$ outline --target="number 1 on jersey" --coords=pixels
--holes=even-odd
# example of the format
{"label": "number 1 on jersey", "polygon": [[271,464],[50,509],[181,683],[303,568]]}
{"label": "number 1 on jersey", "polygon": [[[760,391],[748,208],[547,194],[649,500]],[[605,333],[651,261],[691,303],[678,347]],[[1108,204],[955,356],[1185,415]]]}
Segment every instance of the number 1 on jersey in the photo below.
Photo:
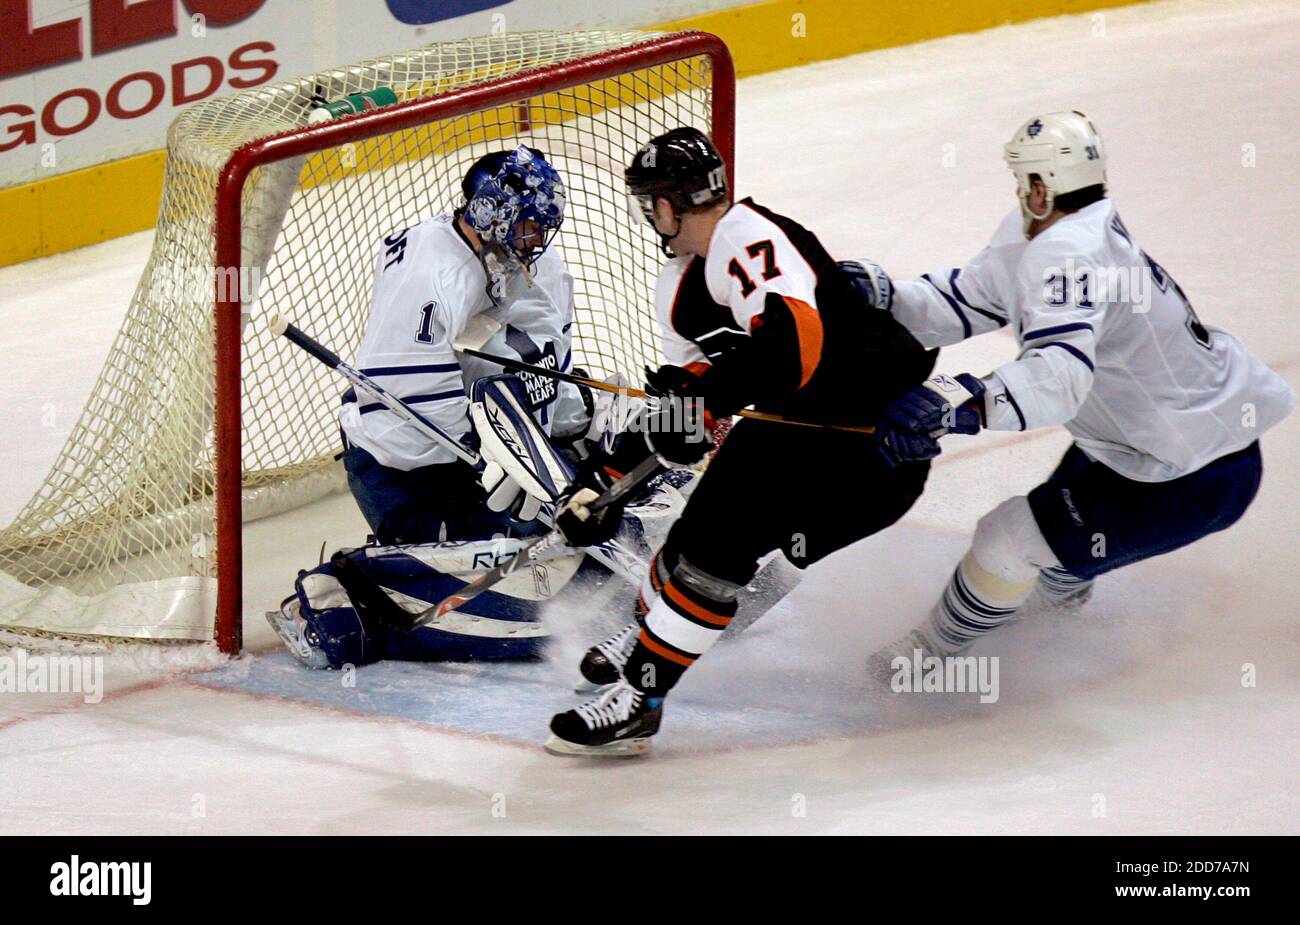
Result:
{"label": "number 1 on jersey", "polygon": [[415,340],[420,343],[429,344],[434,342],[432,327],[433,321],[433,313],[438,303],[430,301],[421,306],[420,311],[421,319]]}

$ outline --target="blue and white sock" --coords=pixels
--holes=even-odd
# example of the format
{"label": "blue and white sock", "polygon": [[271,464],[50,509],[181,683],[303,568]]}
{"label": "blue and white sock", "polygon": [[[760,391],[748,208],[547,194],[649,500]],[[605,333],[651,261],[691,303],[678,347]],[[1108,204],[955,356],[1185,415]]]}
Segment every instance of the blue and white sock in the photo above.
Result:
{"label": "blue and white sock", "polygon": [[947,651],[939,654],[952,654],[965,649],[979,637],[1008,623],[1033,590],[1035,579],[1016,581],[1000,578],[982,568],[969,552],[955,570],[931,618],[930,635]]}
{"label": "blue and white sock", "polygon": [[1040,570],[1038,578],[1038,585],[1040,593],[1045,600],[1053,604],[1082,603],[1091,591],[1094,580],[1080,578],[1059,567],[1048,567]]}

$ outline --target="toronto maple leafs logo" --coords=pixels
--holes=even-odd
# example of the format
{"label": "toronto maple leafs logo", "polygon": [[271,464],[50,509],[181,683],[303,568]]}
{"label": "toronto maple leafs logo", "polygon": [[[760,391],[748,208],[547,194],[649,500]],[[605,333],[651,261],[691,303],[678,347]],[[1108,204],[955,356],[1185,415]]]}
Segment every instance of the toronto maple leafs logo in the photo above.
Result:
{"label": "toronto maple leafs logo", "polygon": [[1036,119],[1028,125],[1026,130],[1029,137],[1032,138],[1036,137],[1043,129],[1043,125],[1041,121]]}

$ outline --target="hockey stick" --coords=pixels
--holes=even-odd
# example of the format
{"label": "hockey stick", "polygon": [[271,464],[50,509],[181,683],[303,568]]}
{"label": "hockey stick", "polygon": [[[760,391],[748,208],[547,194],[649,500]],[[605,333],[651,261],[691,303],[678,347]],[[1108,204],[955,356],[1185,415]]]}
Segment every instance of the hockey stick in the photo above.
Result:
{"label": "hockey stick", "polygon": [[405,421],[415,426],[466,463],[476,467],[480,462],[480,455],[451,436],[400,399],[394,396],[361,372],[343,361],[332,351],[289,322],[287,318],[276,314],[268,321],[268,328],[273,335],[282,336],[324,364],[337,372],[354,385],[368,392],[387,408]]}
{"label": "hockey stick", "polygon": [[[511,575],[523,566],[538,561],[548,551],[567,544],[563,532],[553,529],[520,550],[508,561],[486,572],[470,584],[414,616],[407,631],[411,631],[437,620],[450,611],[466,603]],[[587,507],[595,513],[625,498],[661,472],[663,468],[655,456],[650,456],[620,478]]]}
{"label": "hockey stick", "polygon": [[[505,368],[525,372],[604,391],[634,397],[648,397],[644,390],[618,386],[577,375],[534,365],[507,357],[489,354],[462,344],[453,344],[456,350],[499,365]],[[739,416],[759,420],[813,428],[870,434],[875,432],[875,427],[868,425],[849,425],[809,422],[750,409],[742,409],[735,413]]]}
{"label": "hockey stick", "polygon": [[[369,392],[404,421],[446,447],[466,462],[477,467],[481,460],[480,454],[466,447],[412,408],[401,399],[389,393],[362,373],[344,362],[332,351],[277,314],[267,323],[270,330],[275,336],[282,336],[340,374],[347,380]],[[586,553],[616,574],[620,568],[627,574],[623,576],[636,585],[634,564],[642,568],[646,565],[636,554],[617,541],[612,540],[600,550],[590,549]],[[547,511],[543,509],[538,518],[548,526],[552,525]]]}

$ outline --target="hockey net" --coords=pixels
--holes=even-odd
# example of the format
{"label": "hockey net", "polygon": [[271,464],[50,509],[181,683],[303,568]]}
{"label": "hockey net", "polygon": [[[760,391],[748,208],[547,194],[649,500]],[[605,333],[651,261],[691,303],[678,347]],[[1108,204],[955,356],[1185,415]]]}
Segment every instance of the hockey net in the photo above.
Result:
{"label": "hockey net", "polygon": [[[682,124],[708,131],[730,163],[735,79],[725,45],[706,33],[532,32],[445,42],[199,103],[185,110],[169,129],[164,189],[153,249],[119,334],[74,430],[38,492],[0,536],[0,626],[28,635],[167,640],[216,639],[225,652],[241,648],[241,522],[284,511],[345,487],[340,467],[337,411],[343,384],[327,368],[266,332],[265,319],[282,313],[347,359],[359,344],[367,317],[376,257],[384,237],[456,205],[464,169],[481,154],[525,143],[544,150],[567,182],[569,210],[557,243],[576,282],[574,363],[599,376],[621,371],[636,379],[658,354],[651,309],[654,279],[663,259],[653,232],[629,218],[621,172],[645,139]],[[332,100],[383,87],[397,93],[393,105],[308,126],[314,97]]]}

